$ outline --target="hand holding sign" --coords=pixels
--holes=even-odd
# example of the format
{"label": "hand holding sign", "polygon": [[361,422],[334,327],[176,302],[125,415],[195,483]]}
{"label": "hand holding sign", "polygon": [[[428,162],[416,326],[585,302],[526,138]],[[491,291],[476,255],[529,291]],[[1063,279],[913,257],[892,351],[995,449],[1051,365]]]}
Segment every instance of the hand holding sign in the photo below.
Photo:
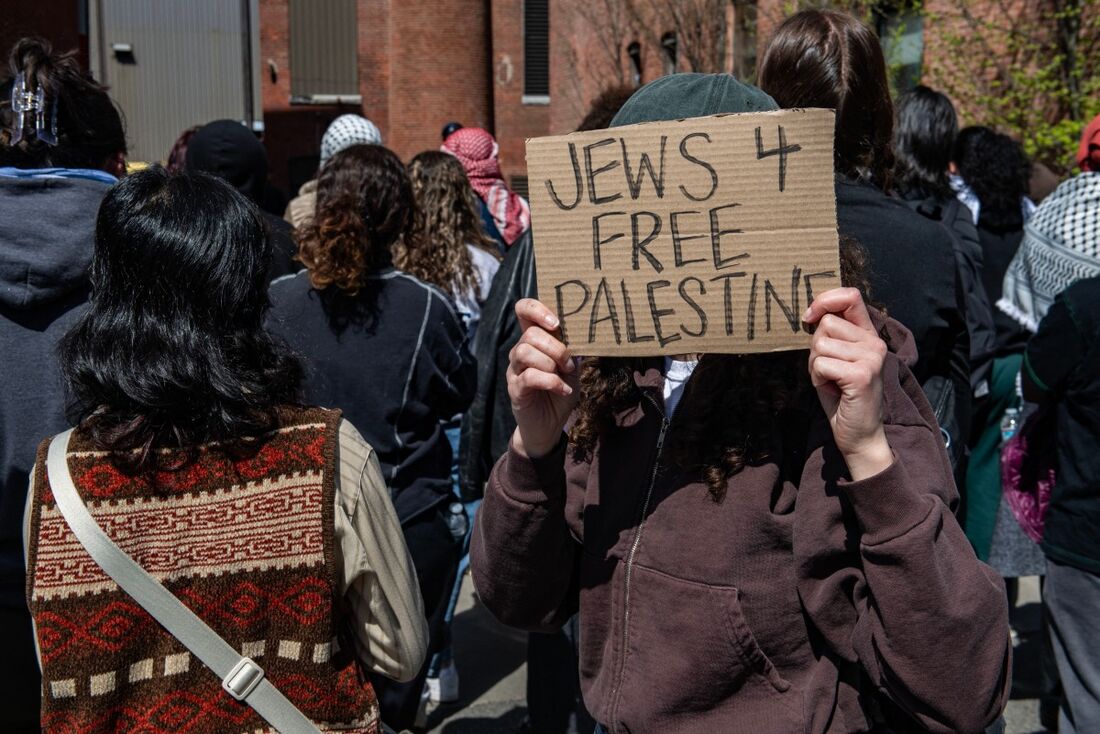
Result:
{"label": "hand holding sign", "polygon": [[830,424],[838,448],[844,456],[853,480],[869,478],[888,468],[894,460],[883,425],[883,389],[882,372],[887,346],[876,332],[859,291],[854,288],[838,288],[819,295],[802,316],[806,325],[815,325],[808,365],[811,379]]}
{"label": "hand holding sign", "polygon": [[774,112],[725,115],[635,125],[528,141],[527,151],[539,292],[560,319],[562,339],[576,355],[637,356],[691,352],[753,353],[809,347],[799,316],[816,293],[840,285],[831,144],[835,117],[831,110],[789,110]]}
{"label": "hand holding sign", "polygon": [[580,397],[576,366],[568,349],[553,333],[558,329],[559,321],[549,309],[535,299],[521,299],[515,307],[522,334],[520,340],[510,352],[507,373],[508,391],[517,425],[512,445],[520,453],[536,459],[548,453],[558,444],[567,420]]}

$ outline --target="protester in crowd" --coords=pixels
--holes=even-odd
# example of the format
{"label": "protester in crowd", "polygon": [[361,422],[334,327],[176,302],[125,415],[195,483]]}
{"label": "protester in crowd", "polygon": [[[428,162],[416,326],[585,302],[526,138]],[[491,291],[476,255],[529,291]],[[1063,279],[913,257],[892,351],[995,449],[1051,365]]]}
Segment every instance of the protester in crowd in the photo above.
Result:
{"label": "protester in crowd", "polygon": [[426,151],[413,158],[408,167],[416,203],[415,212],[405,237],[394,245],[394,263],[397,268],[435,286],[451,296],[472,340],[476,332],[481,310],[501,261],[496,241],[485,234],[480,224],[476,198],[461,164],[455,157],[438,151]]}
{"label": "protester in crowd", "polygon": [[970,423],[970,396],[969,339],[965,317],[965,297],[960,288],[951,233],[884,193],[891,188],[893,112],[883,55],[876,35],[853,16],[836,11],[810,10],[795,14],[780,26],[768,47],[759,70],[760,89],[772,95],[781,108],[822,107],[836,109],[835,159],[838,227],[841,235],[854,238],[869,253],[872,296],[883,304],[889,314],[912,332],[919,355],[913,371],[931,402],[955,467],[962,461]]}
{"label": "protester in crowd", "polygon": [[[331,123],[322,137],[319,168],[323,168],[327,161],[340,152],[354,145],[382,145],[382,134],[373,122],[361,116],[353,114],[345,114],[338,117]],[[318,180],[316,177],[301,186],[297,196],[288,204],[283,218],[297,228],[305,226],[312,217],[316,206],[316,195]]]}
{"label": "protester in crowd", "polygon": [[[999,310],[993,317],[996,329],[995,356],[988,399],[981,404],[975,418],[972,459],[968,468],[965,523],[967,533],[981,558],[986,559],[1008,579],[1043,573],[1044,565],[1039,547],[1022,532],[1003,498],[1000,466],[1001,428],[1006,410],[1018,408],[1019,400],[1016,385],[1027,335],[1022,328]],[[1023,200],[1027,193],[1030,165],[1020,145],[1006,136],[985,128],[963,130],[954,157],[960,175],[974,194],[979,205],[978,231],[983,255],[983,283],[991,301],[999,300],[1005,272],[1023,237],[1024,211]]]}
{"label": "protester in crowd", "polygon": [[[186,144],[186,168],[190,171],[207,172],[226,180],[250,200],[259,206],[263,198],[267,182],[268,168],[267,152],[253,133],[240,123],[233,120],[218,120],[202,126]],[[301,268],[295,261],[297,249],[291,228],[284,220],[261,209],[261,215],[271,231],[272,255],[270,263],[269,280],[295,272]]]}
{"label": "protester in crowd", "polygon": [[[449,154],[437,151],[419,153],[410,163],[408,170],[416,202],[415,212],[405,236],[394,245],[394,264],[398,269],[438,288],[451,297],[466,328],[469,341],[476,335],[481,310],[499,266],[499,250],[496,242],[482,231],[475,195],[458,160]],[[450,643],[450,628],[468,561],[468,531],[463,539],[463,553],[444,617],[447,643],[431,664],[427,682],[430,701],[435,702],[455,702],[459,695],[458,675]],[[460,432],[460,417],[456,416],[446,423],[445,430],[454,455],[453,473],[456,493],[458,489],[458,470],[457,461]],[[476,512],[476,503],[466,503],[467,526],[472,523]]]}
{"label": "protester in crowd", "polygon": [[[97,220],[91,306],[66,336],[59,352],[78,425],[68,444],[68,469],[87,509],[112,540],[233,647],[256,659],[274,685],[310,720],[378,732],[378,702],[359,669],[404,679],[414,676],[424,657],[427,639],[413,569],[373,451],[340,412],[296,404],[302,372],[299,362],[263,330],[270,244],[259,210],[232,187],[205,173],[170,174],[157,167],[133,175],[106,195]],[[158,712],[182,694],[215,704],[176,710],[173,729],[260,730],[266,722],[244,702],[234,701],[207,668],[100,569],[74,535],[54,500],[55,470],[46,468],[48,439],[39,446],[27,516],[29,595],[44,680],[43,731],[104,733],[131,729],[134,712]],[[121,616],[123,634],[108,638],[75,633],[110,615]],[[348,629],[353,647],[342,654],[332,652],[333,630]]]}
{"label": "protester in crowd", "polygon": [[1034,332],[1057,295],[1075,281],[1100,275],[1100,260],[1097,243],[1100,239],[1100,227],[1096,223],[1096,212],[1100,212],[1100,115],[1085,128],[1077,155],[1077,163],[1082,172],[1060,185],[1055,192],[1045,199],[1026,226],[1023,240],[1004,276],[1003,295],[996,303],[998,309],[1011,317],[1029,331]]}
{"label": "protester in crowd", "polygon": [[503,179],[499,157],[499,146],[491,134],[481,128],[463,128],[454,132],[444,140],[441,150],[455,156],[462,164],[473,188],[485,205],[490,216],[500,235],[505,246],[511,246],[530,226],[530,209],[526,200],[511,190]]}
{"label": "protester in crowd", "polygon": [[188,146],[191,140],[201,127],[197,125],[189,128],[182,132],[172,147],[166,160],[165,168],[170,173],[178,173],[184,171],[186,166],[186,154]]}
{"label": "protester in crowd", "polygon": [[[28,476],[34,462],[35,445],[43,436],[63,430],[67,425],[55,351],[61,335],[74,323],[89,295],[87,271],[91,259],[95,217],[101,199],[125,169],[126,141],[120,113],[104,88],[78,67],[76,52],[57,54],[45,40],[25,37],[13,46],[0,92],[0,244],[4,254],[0,261],[0,368],[6,388],[0,393],[0,646],[6,653],[0,677],[0,730],[13,734],[39,733],[40,684],[30,617],[26,606],[22,527]],[[33,107],[20,115],[10,107],[13,90]],[[43,90],[41,116],[36,95]]]}
{"label": "protester in crowd", "polygon": [[[978,732],[999,716],[1007,695],[1009,648],[1003,585],[993,571],[978,562],[950,510],[956,499],[947,455],[929,404],[907,368],[915,354],[909,332],[865,305],[858,286],[867,287],[859,248],[842,248],[842,280],[850,287],[819,294],[802,318],[816,328],[808,366],[806,352],[737,356],[704,354],[680,391],[670,391],[669,371],[691,366],[686,356],[669,359],[589,358],[578,366],[557,336],[558,321],[544,305],[527,299],[516,306],[524,334],[511,356],[507,383],[517,426],[510,448],[491,476],[472,544],[474,578],[483,603],[506,623],[531,628],[555,627],[580,608],[582,682],[588,707],[608,731],[868,731],[874,728]],[[679,74],[661,78],[638,91],[615,118],[614,125],[775,108],[772,98],[725,75]]]}
{"label": "protester in crowd", "polygon": [[[1071,734],[1100,731],[1100,657],[1096,655],[1097,620],[1100,616],[1100,275],[1074,283],[1055,299],[1026,348],[1023,375],[1024,397],[1054,411],[1056,442],[1056,480],[1046,515],[1042,545],[1048,562],[1043,593],[1048,628],[1062,685],[1062,699],[1057,732]],[[1088,216],[1094,227],[1100,227],[1100,208],[1093,208]]]}
{"label": "protester in crowd", "polygon": [[[478,364],[478,383],[476,395],[463,421],[459,467],[461,495],[464,502],[480,502],[492,466],[506,451],[515,426],[505,378],[510,352],[521,336],[514,305],[521,299],[537,297],[531,234],[530,230],[509,248],[482,310],[482,325],[474,341],[474,354]],[[540,734],[590,734],[594,725],[580,695],[577,653],[577,621],[574,616],[559,630],[552,632],[533,632],[529,635],[527,662],[527,697],[528,717],[524,731]],[[578,131],[607,128],[616,113],[634,92],[632,88],[611,88],[598,96],[578,127]]]}
{"label": "protester in crowd", "polygon": [[[352,423],[359,427],[379,458],[414,563],[429,625],[429,653],[438,653],[443,635],[443,618],[460,554],[447,521],[448,508],[454,497],[451,476],[452,450],[443,432],[443,422],[464,411],[475,391],[476,369],[467,349],[464,325],[444,292],[392,267],[392,249],[406,232],[415,206],[411,183],[402,163],[391,151],[376,145],[355,145],[331,157],[318,177],[316,215],[300,232],[301,259],[307,271],[275,282],[270,291],[273,306],[268,326],[303,354],[308,368],[304,396],[312,403],[341,408]],[[396,685],[375,680],[384,720],[398,729],[413,726],[428,670],[426,664],[409,684]]]}
{"label": "protester in crowd", "polygon": [[980,399],[988,395],[994,348],[993,308],[982,284],[982,252],[977,231],[970,212],[956,196],[949,179],[954,143],[958,132],[956,111],[947,96],[921,85],[900,95],[897,105],[897,127],[894,140],[895,164],[893,189],[917,212],[948,227],[954,236],[955,256],[962,291],[965,296],[965,311],[970,343],[971,388],[974,399]]}

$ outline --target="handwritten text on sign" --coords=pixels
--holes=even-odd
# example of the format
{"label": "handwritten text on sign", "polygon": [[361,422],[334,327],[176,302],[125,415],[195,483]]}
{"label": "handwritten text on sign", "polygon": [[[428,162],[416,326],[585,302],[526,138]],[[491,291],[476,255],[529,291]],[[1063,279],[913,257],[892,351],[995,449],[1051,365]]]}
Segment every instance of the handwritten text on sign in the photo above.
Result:
{"label": "handwritten text on sign", "polygon": [[560,316],[564,338],[576,355],[647,355],[701,352],[746,353],[806,348],[810,343],[799,318],[814,294],[840,285],[833,171],[833,111],[810,109],[694,118],[527,140],[527,155],[539,296]]}

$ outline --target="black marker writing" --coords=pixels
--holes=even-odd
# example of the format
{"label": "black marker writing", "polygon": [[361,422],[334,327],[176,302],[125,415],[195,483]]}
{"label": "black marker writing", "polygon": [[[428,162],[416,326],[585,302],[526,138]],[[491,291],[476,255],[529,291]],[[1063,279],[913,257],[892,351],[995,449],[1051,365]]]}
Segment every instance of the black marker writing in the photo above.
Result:
{"label": "black marker writing", "polygon": [[779,144],[777,148],[764,151],[760,127],[756,127],[755,134],[757,161],[767,157],[779,156],[778,188],[781,193],[785,190],[787,160],[788,154],[801,151],[801,146],[796,144],[787,145],[784,126],[777,125]]}

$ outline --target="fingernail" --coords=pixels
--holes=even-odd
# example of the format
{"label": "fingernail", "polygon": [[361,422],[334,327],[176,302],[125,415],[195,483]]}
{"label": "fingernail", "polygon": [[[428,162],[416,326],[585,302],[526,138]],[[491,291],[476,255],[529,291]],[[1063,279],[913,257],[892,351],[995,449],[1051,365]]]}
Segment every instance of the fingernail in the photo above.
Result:
{"label": "fingernail", "polygon": [[551,314],[547,314],[544,319],[544,322],[552,329],[556,329],[559,324],[559,319]]}
{"label": "fingernail", "polygon": [[563,395],[568,396],[572,394],[573,392],[573,388],[567,384],[563,386]]}
{"label": "fingernail", "polygon": [[571,373],[575,371],[575,363],[573,359],[567,359],[565,363],[564,368],[565,372]]}
{"label": "fingernail", "polygon": [[812,307],[808,307],[804,312],[801,317],[804,322],[808,320],[812,313]]}

